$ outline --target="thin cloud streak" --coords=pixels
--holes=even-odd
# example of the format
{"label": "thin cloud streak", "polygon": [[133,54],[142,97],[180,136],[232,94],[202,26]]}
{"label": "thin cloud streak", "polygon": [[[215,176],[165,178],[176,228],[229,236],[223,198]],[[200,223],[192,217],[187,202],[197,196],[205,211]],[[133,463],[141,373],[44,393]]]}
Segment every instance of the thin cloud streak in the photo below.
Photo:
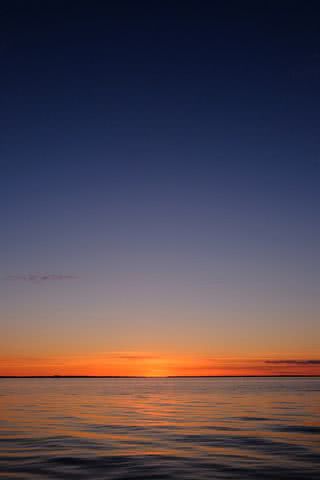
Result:
{"label": "thin cloud streak", "polygon": [[269,364],[276,365],[320,365],[320,360],[316,359],[306,360],[290,359],[288,360],[267,360],[263,363]]}
{"label": "thin cloud streak", "polygon": [[12,281],[21,281],[26,282],[37,283],[51,281],[60,281],[77,279],[78,277],[74,275],[66,274],[19,274],[17,275],[8,275],[5,279]]}

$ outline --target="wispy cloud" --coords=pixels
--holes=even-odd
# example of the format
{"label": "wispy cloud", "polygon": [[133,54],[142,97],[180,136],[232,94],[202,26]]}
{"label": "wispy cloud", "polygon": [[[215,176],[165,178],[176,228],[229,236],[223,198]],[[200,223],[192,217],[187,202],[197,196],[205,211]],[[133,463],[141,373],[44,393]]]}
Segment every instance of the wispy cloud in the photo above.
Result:
{"label": "wispy cloud", "polygon": [[162,358],[156,355],[141,353],[133,353],[123,354],[121,353],[117,355],[117,359],[118,358],[122,360],[130,360],[134,361],[155,360]]}
{"label": "wispy cloud", "polygon": [[267,360],[263,363],[269,364],[276,365],[320,365],[320,359],[311,359],[305,360],[293,359],[290,359],[286,360]]}
{"label": "wispy cloud", "polygon": [[36,283],[51,281],[71,280],[74,279],[78,278],[77,276],[68,274],[46,274],[32,273],[30,274],[25,274],[9,275],[5,278],[8,280],[15,281],[20,281]]}

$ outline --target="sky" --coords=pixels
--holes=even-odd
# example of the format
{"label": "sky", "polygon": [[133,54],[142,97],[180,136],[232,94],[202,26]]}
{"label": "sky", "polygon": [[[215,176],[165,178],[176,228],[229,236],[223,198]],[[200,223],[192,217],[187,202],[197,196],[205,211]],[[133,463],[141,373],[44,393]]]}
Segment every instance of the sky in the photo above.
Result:
{"label": "sky", "polygon": [[102,2],[95,1],[43,2],[5,1],[1,7],[0,146],[1,173],[0,178],[0,375],[179,375],[320,374],[320,222],[319,218],[320,142],[320,39],[317,2],[290,1],[194,2]]}

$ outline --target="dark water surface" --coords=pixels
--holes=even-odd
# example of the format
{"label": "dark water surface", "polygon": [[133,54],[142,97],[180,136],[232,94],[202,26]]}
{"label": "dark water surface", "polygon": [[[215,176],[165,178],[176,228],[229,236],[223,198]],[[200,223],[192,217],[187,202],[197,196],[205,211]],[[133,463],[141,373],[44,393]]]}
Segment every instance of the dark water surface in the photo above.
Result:
{"label": "dark water surface", "polygon": [[320,378],[285,378],[270,379],[258,378],[227,378],[223,379],[0,379],[0,478],[4,479],[159,479],[203,480],[208,479],[283,479],[320,480]]}

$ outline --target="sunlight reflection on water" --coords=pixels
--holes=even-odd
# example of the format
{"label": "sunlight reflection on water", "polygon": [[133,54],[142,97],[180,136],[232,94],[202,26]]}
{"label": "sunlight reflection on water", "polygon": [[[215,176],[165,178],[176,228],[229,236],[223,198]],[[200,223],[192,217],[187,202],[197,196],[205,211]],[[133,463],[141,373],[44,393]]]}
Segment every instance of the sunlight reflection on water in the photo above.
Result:
{"label": "sunlight reflection on water", "polygon": [[277,479],[318,480],[320,473],[320,378],[268,379],[259,378],[189,379],[61,379],[0,379],[0,478],[11,479],[172,479],[191,480],[214,479]]}

